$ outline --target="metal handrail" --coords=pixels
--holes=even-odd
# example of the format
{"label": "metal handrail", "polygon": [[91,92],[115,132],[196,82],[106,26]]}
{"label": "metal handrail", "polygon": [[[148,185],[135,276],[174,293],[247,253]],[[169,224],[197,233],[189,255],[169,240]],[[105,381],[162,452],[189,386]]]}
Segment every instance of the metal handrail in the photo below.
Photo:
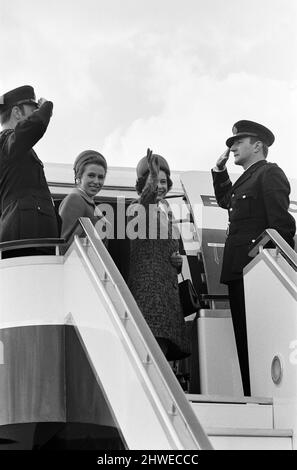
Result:
{"label": "metal handrail", "polygon": [[65,239],[61,238],[37,238],[35,239],[25,239],[13,240],[0,243],[0,260],[2,256],[2,252],[17,249],[27,248],[54,247],[56,248],[56,254],[59,254],[59,247],[65,243]]}
{"label": "metal handrail", "polygon": [[269,228],[264,231],[255,241],[253,244],[253,248],[249,251],[249,256],[254,257],[264,248],[267,243],[272,242],[278,250],[294,270],[297,271],[297,254],[294,250],[283,238],[275,229],[271,229]]}
{"label": "metal handrail", "polygon": [[[147,356],[153,359],[152,364],[154,364],[161,377],[164,377],[166,386],[171,400],[174,404],[174,408],[179,411],[180,415],[187,424],[187,428],[193,440],[199,448],[211,450],[212,448],[209,440],[186,398],[185,394],[179,385],[168,363],[160,349],[152,333],[140,311],[134,298],[108,252],[99,237],[94,227],[89,218],[79,218],[79,223],[83,229],[88,241],[105,272],[106,279],[112,282],[114,288],[119,295],[129,317],[131,318],[136,329],[145,340],[147,349]],[[134,338],[130,337],[132,342]]]}

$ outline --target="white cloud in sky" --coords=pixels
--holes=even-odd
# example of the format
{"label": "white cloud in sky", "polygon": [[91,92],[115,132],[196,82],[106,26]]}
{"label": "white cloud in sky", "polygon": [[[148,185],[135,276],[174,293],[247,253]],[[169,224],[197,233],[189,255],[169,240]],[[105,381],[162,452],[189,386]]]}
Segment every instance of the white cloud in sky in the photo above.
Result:
{"label": "white cloud in sky", "polygon": [[[11,3],[0,0],[0,60],[3,65],[0,80],[0,89],[4,91],[23,84],[34,84],[37,94],[54,100],[54,114],[47,133],[36,148],[44,161],[72,163],[78,153],[85,148],[96,148],[106,155],[109,164],[116,166],[134,166],[149,146],[167,158],[174,169],[209,169],[223,150],[225,141],[230,134],[233,123],[240,119],[252,119],[267,125],[276,133],[276,140],[269,157],[280,164],[286,172],[294,173],[297,147],[295,136],[297,109],[296,21],[297,0],[171,0],[32,0],[15,0]],[[241,169],[232,167],[233,172]]]}
{"label": "white cloud in sky", "polygon": [[[123,155],[123,160],[132,165],[136,154],[140,157],[144,153],[143,142],[147,142],[161,154],[174,156],[176,169],[197,169],[206,170],[214,163],[217,156],[224,151],[226,138],[230,136],[232,124],[239,119],[246,119],[257,120],[266,124],[273,129],[278,128],[277,141],[270,151],[271,156],[282,158],[282,144],[295,140],[288,133],[287,119],[297,118],[295,109],[288,113],[287,101],[287,88],[281,83],[269,79],[260,81],[256,78],[243,74],[235,74],[230,76],[225,80],[218,83],[207,77],[198,78],[189,76],[180,83],[169,89],[166,95],[166,104],[161,114],[145,119],[135,120],[128,129],[119,128],[109,135],[105,142],[105,153],[116,161],[118,155]],[[268,106],[272,98],[274,102],[274,107]],[[296,168],[294,158],[291,166]],[[290,168],[290,162],[286,165]]]}

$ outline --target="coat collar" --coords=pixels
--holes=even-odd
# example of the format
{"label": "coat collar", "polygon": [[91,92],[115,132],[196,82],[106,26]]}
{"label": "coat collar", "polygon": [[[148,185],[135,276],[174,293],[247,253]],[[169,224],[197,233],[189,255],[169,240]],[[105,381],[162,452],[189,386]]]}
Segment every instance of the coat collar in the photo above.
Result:
{"label": "coat collar", "polygon": [[237,180],[233,185],[232,188],[233,191],[235,189],[242,184],[248,179],[249,179],[254,172],[259,168],[266,164],[268,162],[265,160],[261,160],[257,162],[249,167]]}
{"label": "coat collar", "polygon": [[94,206],[95,206],[95,201],[90,197],[82,190],[78,188],[74,188],[73,191],[74,192],[76,192],[78,194],[86,201],[90,204]]}

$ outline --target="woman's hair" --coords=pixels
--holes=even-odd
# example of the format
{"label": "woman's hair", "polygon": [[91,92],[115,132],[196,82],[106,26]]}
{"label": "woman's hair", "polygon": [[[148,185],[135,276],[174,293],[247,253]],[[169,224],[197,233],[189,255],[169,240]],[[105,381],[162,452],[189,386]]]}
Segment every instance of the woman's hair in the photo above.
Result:
{"label": "woman's hair", "polygon": [[[146,172],[145,174],[137,179],[135,187],[138,194],[140,195],[142,192],[145,186],[149,173],[150,172]],[[168,190],[169,191],[172,187],[173,183],[170,177],[166,171],[165,170],[167,180]]]}
{"label": "woman's hair", "polygon": [[90,150],[90,151],[86,150],[88,151],[81,152],[75,160],[74,167],[75,183],[77,183],[77,180],[81,178],[84,172],[87,165],[91,164],[95,164],[103,167],[105,171],[105,175],[107,172],[107,163],[104,157],[98,152]]}

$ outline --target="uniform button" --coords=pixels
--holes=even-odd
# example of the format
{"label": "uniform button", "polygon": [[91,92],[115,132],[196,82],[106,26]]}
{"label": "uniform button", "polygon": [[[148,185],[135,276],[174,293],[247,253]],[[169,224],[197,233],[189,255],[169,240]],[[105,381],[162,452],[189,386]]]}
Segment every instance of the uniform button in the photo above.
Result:
{"label": "uniform button", "polygon": [[231,209],[230,207],[230,212],[233,211],[232,207]]}
{"label": "uniform button", "polygon": [[243,195],[242,197],[243,199],[246,198],[246,195]]}
{"label": "uniform button", "polygon": [[233,198],[235,195],[236,194],[232,194],[231,197]]}
{"label": "uniform button", "polygon": [[38,206],[37,209],[40,210],[40,206]]}

